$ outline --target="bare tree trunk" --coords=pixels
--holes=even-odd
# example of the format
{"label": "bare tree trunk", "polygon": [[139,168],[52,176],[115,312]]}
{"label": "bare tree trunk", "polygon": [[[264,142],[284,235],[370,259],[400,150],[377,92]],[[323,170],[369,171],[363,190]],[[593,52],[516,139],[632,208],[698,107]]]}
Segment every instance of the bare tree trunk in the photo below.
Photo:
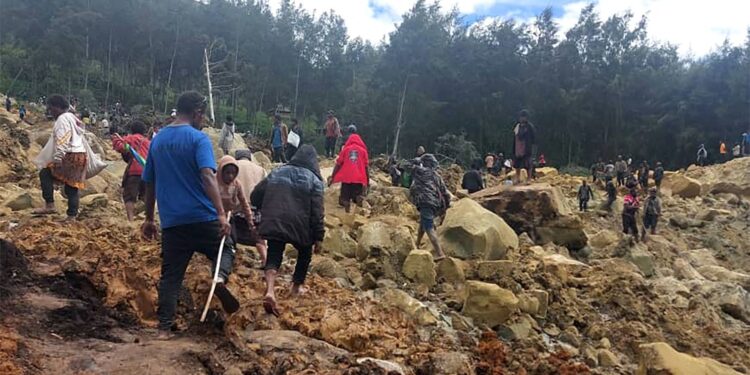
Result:
{"label": "bare tree trunk", "polygon": [[12,89],[16,81],[22,73],[24,69],[24,67],[22,66],[19,71],[14,78],[6,92],[6,96],[10,96],[11,94]]}
{"label": "bare tree trunk", "polygon": [[173,75],[173,69],[177,51],[177,45],[179,41],[180,29],[179,24],[176,33],[175,41],[173,50],[173,54],[171,59],[169,72],[167,84],[165,90],[164,109],[164,113],[166,113],[168,108],[169,91],[171,83],[172,73]]}
{"label": "bare tree trunk", "polygon": [[210,119],[212,123],[215,123],[214,105],[213,101],[212,86],[210,74],[210,69],[208,56],[208,52],[207,48],[204,48],[204,59],[206,70],[206,75],[208,87],[209,103],[209,109]]}
{"label": "bare tree trunk", "polygon": [[237,104],[236,106],[237,94],[238,86],[236,85],[237,73],[238,58],[239,52],[239,44],[240,30],[238,26],[235,47],[235,52],[233,70],[234,75],[232,85],[232,98],[231,96],[232,104],[232,117],[236,116],[235,115]]}
{"label": "bare tree trunk", "polygon": [[407,74],[404,85],[401,95],[399,111],[398,115],[396,131],[393,150],[392,156],[395,157],[397,156],[399,139],[402,126],[403,113],[406,94],[410,75]]}
{"label": "bare tree trunk", "polygon": [[301,64],[302,54],[301,51],[298,58],[297,71],[296,77],[295,92],[293,111],[295,117],[297,114],[297,109],[299,92],[300,70]]}
{"label": "bare tree trunk", "polygon": [[112,32],[110,28],[109,42],[107,58],[107,84],[105,98],[105,113],[109,112],[108,111],[108,102],[110,90],[111,80],[111,62],[112,40]]}

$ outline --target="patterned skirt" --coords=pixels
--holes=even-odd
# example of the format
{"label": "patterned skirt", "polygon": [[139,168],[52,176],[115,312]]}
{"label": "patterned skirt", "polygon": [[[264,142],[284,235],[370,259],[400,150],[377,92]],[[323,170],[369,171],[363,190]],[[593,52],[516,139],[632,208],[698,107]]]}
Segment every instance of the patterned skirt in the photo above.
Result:
{"label": "patterned skirt", "polygon": [[61,164],[50,164],[49,167],[54,178],[60,182],[75,188],[81,189],[85,188],[87,158],[85,153],[68,153],[64,155]]}

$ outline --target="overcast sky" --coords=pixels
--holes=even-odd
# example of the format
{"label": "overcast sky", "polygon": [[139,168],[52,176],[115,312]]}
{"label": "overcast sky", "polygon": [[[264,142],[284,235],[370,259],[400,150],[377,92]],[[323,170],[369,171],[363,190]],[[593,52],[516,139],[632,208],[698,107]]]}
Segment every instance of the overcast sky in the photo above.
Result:
{"label": "overcast sky", "polygon": [[[670,42],[679,46],[681,54],[699,56],[706,54],[728,39],[733,44],[744,43],[750,23],[750,0],[597,0],[597,9],[603,17],[631,10],[638,19],[645,13],[648,17],[649,36],[654,40]],[[363,38],[377,44],[393,30],[403,14],[414,4],[414,0],[296,0],[296,2],[317,15],[331,9],[344,18],[350,36]],[[591,1],[565,0],[442,0],[441,4],[447,11],[455,5],[469,23],[495,17],[502,18],[512,17],[522,21],[530,20],[547,6],[551,6],[554,14],[563,31],[574,25],[582,8]],[[269,0],[272,9],[276,10],[281,0]]]}

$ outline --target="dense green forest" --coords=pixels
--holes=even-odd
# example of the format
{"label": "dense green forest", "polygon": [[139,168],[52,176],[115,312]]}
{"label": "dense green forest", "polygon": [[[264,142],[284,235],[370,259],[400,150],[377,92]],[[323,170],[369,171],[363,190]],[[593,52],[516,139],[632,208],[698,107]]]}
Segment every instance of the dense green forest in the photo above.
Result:
{"label": "dense green forest", "polygon": [[421,0],[417,1],[385,43],[376,46],[348,35],[345,23],[334,11],[312,15],[291,1],[284,1],[278,13],[272,12],[263,0],[3,0],[0,6],[0,90],[16,97],[31,99],[52,93],[75,95],[89,108],[100,108],[118,101],[132,108],[169,110],[178,92],[192,88],[208,93],[203,52],[207,51],[219,119],[232,112],[245,128],[262,132],[268,121],[257,114],[282,104],[308,123],[320,123],[327,109],[335,110],[343,123],[357,122],[372,151],[391,151],[403,92],[404,96],[400,152],[409,155],[419,143],[430,147],[445,133],[462,134],[481,152],[510,150],[512,125],[519,109],[528,109],[538,130],[539,150],[551,165],[589,164],[598,157],[611,158],[620,153],[681,166],[693,160],[699,144],[704,143],[715,156],[721,138],[733,145],[750,126],[750,30],[745,46],[724,45],[709,55],[692,59],[681,58],[675,46],[652,42],[646,33],[646,21],[627,14],[602,19],[593,4],[583,11],[577,24],[562,37],[549,9],[541,13],[531,25],[509,20],[470,25],[457,14]]}

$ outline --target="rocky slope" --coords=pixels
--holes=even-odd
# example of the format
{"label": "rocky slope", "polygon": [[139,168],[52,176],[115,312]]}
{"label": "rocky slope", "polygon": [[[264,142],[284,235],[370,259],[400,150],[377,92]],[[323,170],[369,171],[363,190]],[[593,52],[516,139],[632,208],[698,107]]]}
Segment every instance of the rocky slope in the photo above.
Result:
{"label": "rocky slope", "polygon": [[[230,284],[244,306],[230,318],[217,311],[206,325],[196,321],[209,287],[209,264],[197,255],[188,272],[179,308],[180,337],[169,342],[156,341],[148,329],[155,324],[156,287],[160,264],[158,244],[140,241],[136,224],[126,223],[118,189],[123,166],[106,142],[93,140],[113,165],[84,192],[82,220],[71,225],[29,215],[31,207],[42,204],[32,160],[49,134],[50,123],[16,124],[14,116],[0,110],[0,142],[7,150],[0,154],[0,224],[0,273],[5,281],[0,290],[0,372],[12,374],[80,373],[269,374],[283,373],[408,374],[581,374],[671,373],[676,374],[733,374],[750,372],[750,259],[750,195],[750,157],[721,165],[670,173],[662,193],[665,214],[658,235],[639,245],[620,234],[618,214],[595,210],[583,214],[572,210],[579,179],[545,168],[542,179],[528,186],[494,188],[455,201],[438,233],[451,257],[435,264],[427,241],[415,245],[416,215],[405,189],[388,187],[385,174],[373,173],[374,186],[363,208],[348,215],[336,205],[337,187],[327,190],[325,253],[314,256],[308,296],[301,300],[289,300],[286,290],[294,261],[294,251],[289,249],[279,289],[282,314],[278,319],[264,314],[260,301],[264,284],[254,248],[241,248]],[[460,169],[451,166],[449,181],[459,181]],[[457,196],[467,196],[451,185]]]}

